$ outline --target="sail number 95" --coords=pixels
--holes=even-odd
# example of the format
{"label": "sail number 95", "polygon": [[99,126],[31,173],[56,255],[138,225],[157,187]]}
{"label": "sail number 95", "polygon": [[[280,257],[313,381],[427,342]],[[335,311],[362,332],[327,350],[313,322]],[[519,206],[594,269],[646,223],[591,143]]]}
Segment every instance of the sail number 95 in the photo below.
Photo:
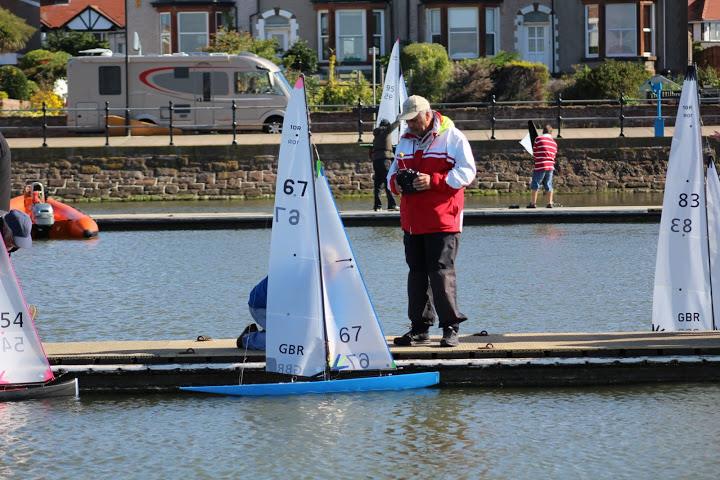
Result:
{"label": "sail number 95", "polygon": [[17,325],[22,328],[23,326],[23,316],[22,312],[18,312],[13,320],[11,320],[12,314],[9,312],[0,312],[0,328],[7,328],[11,325]]}

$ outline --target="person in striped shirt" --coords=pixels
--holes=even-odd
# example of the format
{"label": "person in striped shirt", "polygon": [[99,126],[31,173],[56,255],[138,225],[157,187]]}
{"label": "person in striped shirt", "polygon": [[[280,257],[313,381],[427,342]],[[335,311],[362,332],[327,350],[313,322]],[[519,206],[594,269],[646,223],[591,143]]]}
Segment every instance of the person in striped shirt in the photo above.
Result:
{"label": "person in striped shirt", "polygon": [[553,178],[557,145],[555,141],[552,137],[552,127],[547,123],[543,129],[543,133],[536,138],[533,145],[534,169],[530,186],[531,188],[531,201],[527,208],[536,208],[536,204],[539,190],[542,184],[548,196],[547,208],[553,208]]}

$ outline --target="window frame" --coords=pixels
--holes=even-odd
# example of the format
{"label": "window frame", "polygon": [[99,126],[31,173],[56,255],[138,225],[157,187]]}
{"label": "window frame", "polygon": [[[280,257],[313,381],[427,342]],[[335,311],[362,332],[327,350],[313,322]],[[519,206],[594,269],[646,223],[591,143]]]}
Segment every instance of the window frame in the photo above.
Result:
{"label": "window frame", "polygon": [[[186,52],[182,47],[182,35],[194,35],[205,34],[205,48],[209,45],[210,26],[209,23],[209,11],[181,11],[177,13],[177,43],[179,52],[190,53],[198,51],[196,50]],[[205,31],[203,32],[188,31],[184,32],[181,27],[181,18],[186,15],[203,15],[205,19]]]}
{"label": "window frame", "polygon": [[376,13],[380,15],[380,18],[376,25],[379,24],[380,28],[379,34],[375,28],[373,32],[371,46],[375,47],[375,39],[379,37],[379,45],[380,55],[385,55],[386,50],[385,46],[386,42],[385,35],[385,11],[380,9],[372,9],[370,12],[374,21]]}
{"label": "window frame", "polygon": [[[605,47],[605,56],[611,58],[638,57],[639,55],[639,35],[638,8],[640,6],[640,2],[624,2],[620,3],[609,3],[605,4],[605,34],[606,38]],[[632,6],[633,8],[634,28],[632,29],[634,46],[633,51],[628,53],[613,53],[611,55],[608,51],[608,44],[607,39],[610,32],[625,32],[632,31],[628,28],[612,28],[608,21],[608,8],[619,7],[620,6]]]}
{"label": "window frame", "polygon": [[[584,26],[585,34],[585,58],[599,58],[601,50],[600,45],[600,28],[601,6],[598,4],[585,4],[584,14],[585,20]],[[594,28],[597,43],[594,47],[598,50],[594,53],[590,53],[590,35],[593,30],[590,29],[590,9],[594,6],[597,10],[596,22]]]}
{"label": "window frame", "polygon": [[[442,44],[442,12],[441,8],[427,8],[426,11],[426,41],[429,43],[435,43]],[[433,26],[432,15],[437,13],[438,27],[437,33],[432,30]],[[438,37],[439,41],[435,41],[433,37]]]}
{"label": "window frame", "polygon": [[[160,44],[159,47],[160,54],[173,54],[172,41],[172,14],[169,12],[159,12],[159,25],[160,29],[159,33],[159,40]],[[163,40],[166,39],[169,47],[169,51],[165,52],[163,48],[164,43]],[[167,24],[168,30],[166,33],[163,28],[165,24],[163,22],[163,18],[167,18]]]}
{"label": "window frame", "polygon": [[[656,12],[655,4],[651,2],[642,2],[640,5],[640,13],[639,18],[640,22],[639,29],[641,43],[640,56],[649,57],[655,56],[656,50],[656,20],[655,16]],[[650,9],[650,26],[645,25],[644,11],[648,6]],[[649,50],[645,41],[645,36],[648,32],[650,35],[650,42],[651,44]]]}
{"label": "window frame", "polygon": [[[359,63],[366,62],[368,58],[367,45],[367,23],[366,19],[367,15],[367,10],[357,9],[339,9],[335,11],[335,53],[337,62],[342,62]],[[349,13],[359,14],[361,19],[361,30],[360,43],[361,47],[360,58],[351,57],[353,60],[345,60],[345,57],[341,57],[340,50],[341,39],[344,37],[348,37],[357,38],[357,35],[345,35],[343,36],[340,30],[340,23],[339,19],[341,14],[346,14]]]}
{"label": "window frame", "polygon": [[[321,61],[329,61],[331,55],[330,50],[330,14],[329,10],[319,10],[317,13],[317,28],[318,42],[317,46],[318,60]],[[322,19],[323,15],[326,19],[327,27],[327,33],[323,34],[322,31]],[[323,39],[327,39],[328,49],[327,56],[323,55],[325,54],[323,46]]]}
{"label": "window frame", "polygon": [[[476,6],[464,6],[462,7],[448,7],[447,12],[448,17],[447,38],[447,50],[449,58],[453,60],[456,60],[472,58],[480,58],[480,27],[481,27],[479,18],[480,14],[480,9]],[[457,11],[460,10],[470,10],[474,11],[474,16],[475,56],[468,56],[464,55],[460,56],[452,52],[453,47],[452,44],[452,29],[450,15],[450,11]],[[455,34],[465,34],[471,32],[455,32]],[[458,28],[470,28],[468,27],[455,27]]]}
{"label": "window frame", "polygon": [[[485,27],[484,36],[485,34],[484,57],[494,57],[500,50],[500,7],[486,7],[484,10]],[[492,13],[494,31],[490,32],[489,33],[487,25],[488,15]],[[493,38],[492,44],[493,52],[492,54],[488,54],[488,44],[489,46],[488,38],[491,34]]]}

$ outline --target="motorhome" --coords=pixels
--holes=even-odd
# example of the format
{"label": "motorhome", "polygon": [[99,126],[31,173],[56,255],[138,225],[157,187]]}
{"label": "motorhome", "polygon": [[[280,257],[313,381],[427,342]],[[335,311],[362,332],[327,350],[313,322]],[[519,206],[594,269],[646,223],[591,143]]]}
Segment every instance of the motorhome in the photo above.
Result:
{"label": "motorhome", "polygon": [[[208,53],[204,54],[187,54],[128,56],[121,55],[73,57],[68,64],[67,122],[69,127],[86,131],[105,129],[105,102],[109,103],[110,115],[124,116],[127,107],[130,118],[163,126],[169,125],[172,110],[172,126],[187,130],[227,130],[232,128],[233,116],[232,101],[236,104],[235,119],[238,129],[262,129],[270,133],[279,133],[291,88],[278,66],[268,60],[250,53],[238,55]],[[129,76],[124,75],[127,60]]]}

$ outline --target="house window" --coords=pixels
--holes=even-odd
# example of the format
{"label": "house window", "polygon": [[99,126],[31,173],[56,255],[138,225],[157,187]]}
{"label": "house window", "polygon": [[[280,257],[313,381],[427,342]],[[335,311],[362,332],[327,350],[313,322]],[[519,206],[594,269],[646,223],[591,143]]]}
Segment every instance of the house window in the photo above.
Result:
{"label": "house window", "polygon": [[485,9],[485,56],[494,56],[499,51],[499,8],[497,7]]}
{"label": "house window", "polygon": [[372,45],[380,50],[380,55],[385,55],[384,24],[384,11],[380,10],[373,10],[372,15],[374,25],[373,26],[373,32]]}
{"label": "house window", "polygon": [[720,41],[720,23],[705,23],[707,34],[705,37],[706,41]]}
{"label": "house window", "polygon": [[336,13],[336,37],[337,59],[340,62],[358,62],[365,61],[367,57],[365,33],[365,10],[338,10]]}
{"label": "house window", "polygon": [[632,3],[624,3],[614,4],[605,5],[606,37],[606,55],[618,57],[627,56],[637,56],[636,4]]}
{"label": "house window", "polygon": [[642,45],[643,47],[642,56],[650,56],[654,55],[655,49],[654,47],[655,43],[655,6],[652,4],[642,4],[641,9],[642,15],[641,19],[642,23],[642,38],[643,42]]}
{"label": "house window", "polygon": [[426,38],[428,42],[442,44],[441,19],[441,10],[436,8],[437,9],[427,9],[427,27]]}
{"label": "house window", "polygon": [[330,57],[329,34],[329,13],[326,11],[320,11],[318,14],[318,33],[319,37],[318,41],[319,49],[319,60],[327,61]]}
{"label": "house window", "polygon": [[197,52],[201,51],[208,46],[208,12],[180,12],[177,14],[178,26],[178,46],[180,52]]}
{"label": "house window", "polygon": [[599,56],[599,5],[586,5],[585,8],[585,55],[589,58],[595,58]]}
{"label": "house window", "polygon": [[226,31],[235,30],[235,21],[233,13],[229,11],[222,12],[218,10],[215,14],[216,28],[216,32],[219,32],[221,29]]}
{"label": "house window", "polygon": [[171,17],[170,13],[160,13],[160,54],[172,54],[172,42]]}
{"label": "house window", "polygon": [[477,8],[448,8],[448,53],[451,59],[477,58],[479,56],[478,47],[478,13]]}
{"label": "house window", "polygon": [[99,75],[99,95],[117,95],[121,94],[121,68],[118,66],[101,66],[98,71]]}

